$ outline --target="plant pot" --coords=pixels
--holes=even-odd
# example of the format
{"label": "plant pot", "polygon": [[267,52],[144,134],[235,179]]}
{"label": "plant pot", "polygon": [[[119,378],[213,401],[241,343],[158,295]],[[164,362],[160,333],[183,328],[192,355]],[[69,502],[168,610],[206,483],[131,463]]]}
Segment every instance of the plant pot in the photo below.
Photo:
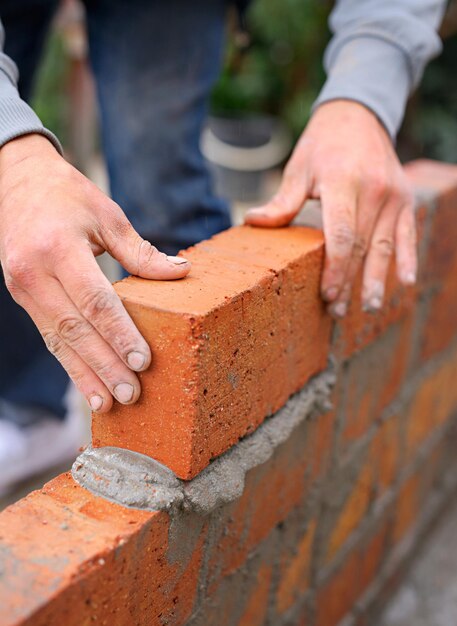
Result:
{"label": "plant pot", "polygon": [[208,123],[202,135],[201,148],[213,174],[217,193],[231,201],[254,202],[263,200],[263,192],[268,173],[282,164],[290,152],[292,143],[291,135],[281,121],[275,117],[263,115],[246,115],[242,116],[213,116],[209,118]]}

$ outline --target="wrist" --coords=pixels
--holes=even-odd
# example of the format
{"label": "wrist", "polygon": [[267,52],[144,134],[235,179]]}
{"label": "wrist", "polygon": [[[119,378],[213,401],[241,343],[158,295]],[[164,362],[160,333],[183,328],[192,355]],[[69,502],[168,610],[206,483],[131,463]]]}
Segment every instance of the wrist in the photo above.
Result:
{"label": "wrist", "polygon": [[12,139],[3,145],[0,149],[0,170],[12,166],[30,157],[37,156],[42,157],[48,154],[51,156],[57,156],[59,154],[53,144],[44,136],[38,133],[31,133]]}

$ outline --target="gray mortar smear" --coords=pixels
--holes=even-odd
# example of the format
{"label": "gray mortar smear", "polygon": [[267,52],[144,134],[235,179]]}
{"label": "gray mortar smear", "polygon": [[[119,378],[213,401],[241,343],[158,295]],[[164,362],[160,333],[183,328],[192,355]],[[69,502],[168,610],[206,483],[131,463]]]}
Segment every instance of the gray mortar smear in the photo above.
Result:
{"label": "gray mortar smear", "polygon": [[177,478],[173,471],[151,458],[135,452],[115,447],[94,448],[88,447],[76,460],[72,468],[72,475],[76,482],[93,493],[123,506],[150,511],[167,511],[188,510],[206,516],[220,506],[236,500],[243,494],[246,472],[268,461],[278,446],[287,440],[300,423],[314,414],[331,409],[330,394],[336,378],[332,370],[328,370],[314,378],[288,400],[284,407],[267,420],[256,430],[215,460],[191,481],[185,481]]}

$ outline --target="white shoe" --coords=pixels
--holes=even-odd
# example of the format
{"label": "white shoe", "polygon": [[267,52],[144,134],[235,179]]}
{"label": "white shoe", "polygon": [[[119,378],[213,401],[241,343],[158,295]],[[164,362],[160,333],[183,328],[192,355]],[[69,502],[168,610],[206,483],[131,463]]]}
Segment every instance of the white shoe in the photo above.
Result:
{"label": "white shoe", "polygon": [[76,457],[81,446],[88,443],[87,421],[81,408],[75,400],[74,392],[70,392],[67,397],[68,403],[68,411],[64,420],[55,419],[52,415],[40,411],[40,419],[33,424],[23,427],[19,426],[15,423],[2,418],[0,404],[0,496],[5,495],[12,490],[17,483],[58,465],[73,461]]}

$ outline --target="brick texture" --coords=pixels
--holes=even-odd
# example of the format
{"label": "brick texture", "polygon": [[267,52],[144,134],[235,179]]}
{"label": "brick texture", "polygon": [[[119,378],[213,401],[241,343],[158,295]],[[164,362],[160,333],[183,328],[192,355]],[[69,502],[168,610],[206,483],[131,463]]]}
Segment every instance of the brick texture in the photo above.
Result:
{"label": "brick texture", "polygon": [[186,480],[194,476],[244,435],[255,429],[265,417],[275,411],[314,374],[326,367],[331,326],[318,295],[323,253],[322,235],[317,231],[301,228],[267,230],[239,227],[225,232],[185,252],[193,267],[190,277],[178,283],[129,278],[117,284],[116,288],[130,314],[150,345],[154,356],[151,368],[140,376],[144,395],[134,407],[117,406],[109,414],[93,416],[93,440],[95,446],[114,445],[134,450],[158,459]]}
{"label": "brick texture", "polygon": [[427,529],[457,490],[457,439],[456,234],[457,167],[422,161],[406,168],[422,195],[418,216],[422,265],[418,287],[402,290],[391,275],[386,310],[372,317],[361,313],[354,302],[349,318],[333,327],[318,297],[323,255],[322,234],[303,228],[261,230],[245,227],[232,229],[185,252],[194,264],[191,276],[179,284],[127,279],[115,287],[150,344],[155,357],[151,369],[142,375],[144,393],[135,407],[116,407],[108,416],[94,415],[93,430],[95,445],[117,445],[151,455],[173,468],[181,478],[190,479],[259,425],[315,374],[331,364],[337,379],[330,398],[333,404],[310,413],[263,463],[247,472],[241,497],[206,514],[178,510],[172,514],[127,509],[90,494],[65,474],[0,514],[0,624],[4,626],[86,626],[93,623],[114,626],[332,626],[374,623],[370,608],[397,585],[403,564],[412,556]]}

